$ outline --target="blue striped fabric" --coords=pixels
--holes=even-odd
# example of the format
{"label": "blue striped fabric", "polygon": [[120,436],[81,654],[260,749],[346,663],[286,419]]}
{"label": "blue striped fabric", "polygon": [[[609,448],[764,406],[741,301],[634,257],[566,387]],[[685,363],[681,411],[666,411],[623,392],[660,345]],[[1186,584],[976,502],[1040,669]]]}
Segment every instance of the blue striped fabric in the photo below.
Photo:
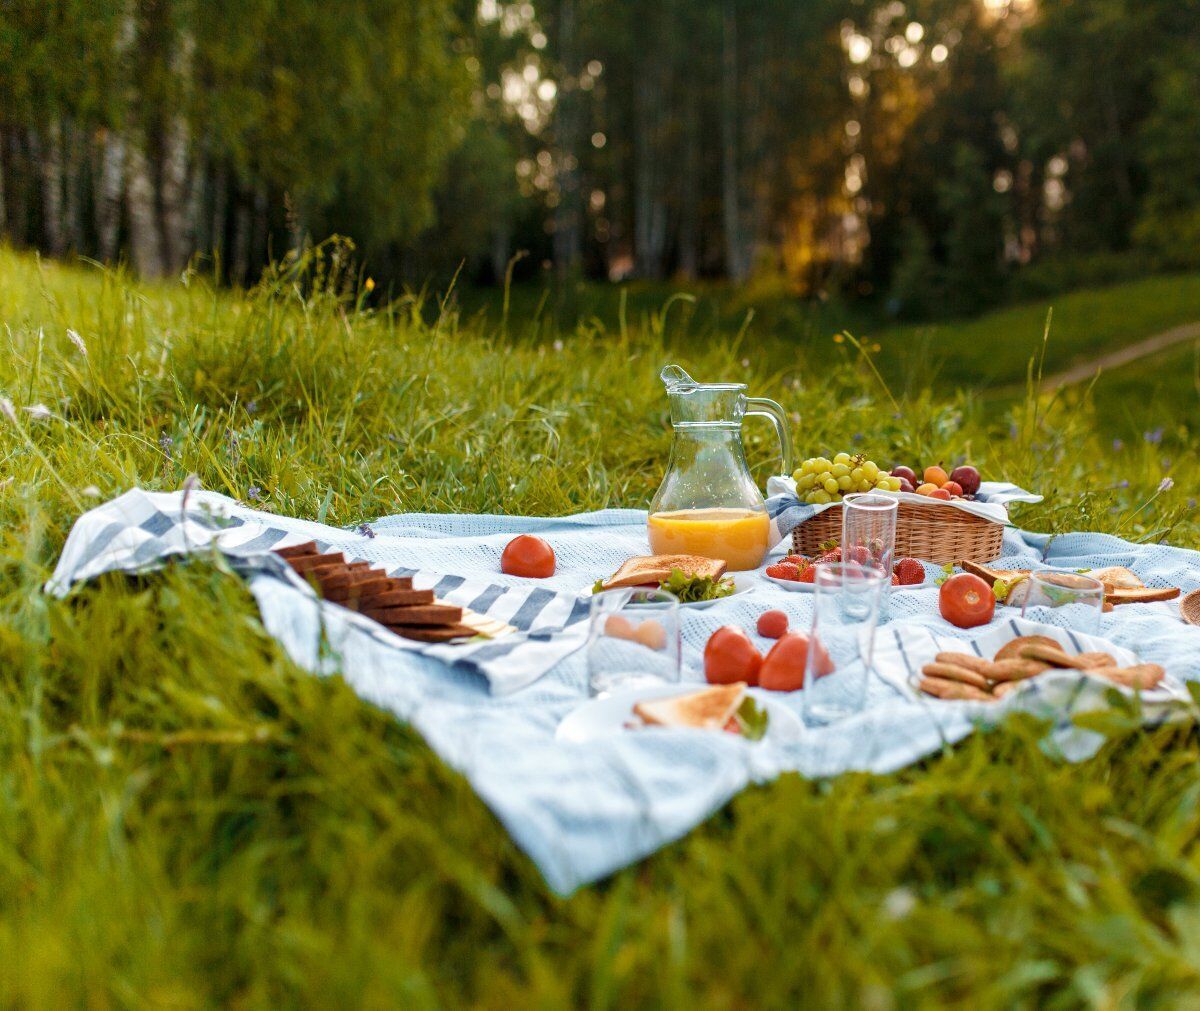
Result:
{"label": "blue striped fabric", "polygon": [[[1014,708],[1066,713],[1091,688],[1074,675],[1038,683],[984,714],[978,705],[921,698],[885,663],[888,643],[959,642],[981,650],[989,645],[941,620],[934,587],[891,594],[864,712],[832,727],[809,728],[798,738],[749,744],[729,734],[664,730],[617,734],[585,745],[563,744],[554,737],[559,722],[587,699],[584,653],[588,589],[631,555],[647,553],[644,511],[609,510],[555,518],[414,514],[383,518],[361,534],[253,511],[215,494],[181,495],[133,491],[79,518],[47,589],[60,594],[104,571],[146,569],[165,557],[208,548],[213,540],[247,579],[267,629],[298,663],[318,674],[340,673],[360,696],[410,722],[449,765],[462,772],[555,889],[563,894],[636,860],[684,834],[746,786],[793,770],[814,778],[854,770],[892,772],[960,739],[986,720]],[[406,642],[341,607],[321,602],[266,548],[310,539],[440,589],[452,600],[527,628],[511,638],[467,646],[426,646]],[[1127,565],[1150,584],[1200,588],[1200,553],[1158,545],[1136,545],[1109,536],[1081,533],[1050,537],[1006,529],[1002,567],[1053,565],[1069,568]],[[1101,636],[1168,669],[1173,685],[1200,678],[1200,629],[1182,624],[1174,602],[1120,607],[1102,619]],[[752,588],[707,609],[682,612],[685,681],[699,682],[703,646],[714,629],[729,623],[750,629],[767,606],[786,611],[793,628],[808,629],[812,619],[811,594],[786,592],[754,572],[746,575]],[[537,533],[554,545],[559,567],[553,578],[531,582],[499,573],[502,546],[516,533]],[[1097,740],[1061,720],[1051,741],[1072,759],[1088,755]],[[1048,611],[1036,619],[1061,630],[1060,616]],[[780,704],[799,710],[797,696],[781,695]],[[1185,704],[1165,701],[1155,719]],[[1011,616],[1004,612],[994,626],[1002,629]],[[1104,704],[1102,693],[1085,702]]]}

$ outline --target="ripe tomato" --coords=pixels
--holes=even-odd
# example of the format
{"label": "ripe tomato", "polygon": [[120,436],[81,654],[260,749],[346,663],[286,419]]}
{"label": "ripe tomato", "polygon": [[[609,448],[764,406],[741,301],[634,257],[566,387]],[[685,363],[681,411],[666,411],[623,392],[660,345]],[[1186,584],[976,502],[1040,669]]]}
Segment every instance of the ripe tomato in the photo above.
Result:
{"label": "ripe tomato", "polygon": [[724,626],[712,634],[704,648],[704,665],[707,682],[715,684],[728,684],[741,681],[751,685],[757,685],[762,656],[744,631],[736,626]]}
{"label": "ripe tomato", "polygon": [[760,615],[757,622],[757,631],[759,635],[767,638],[778,639],[788,631],[788,619],[786,614],[779,610],[767,610]]}
{"label": "ripe tomato", "polygon": [[994,615],[996,600],[991,587],[982,578],[970,573],[959,573],[942,584],[939,594],[939,609],[944,619],[961,628],[970,628],[989,623]]}
{"label": "ripe tomato", "polygon": [[535,578],[545,578],[554,575],[556,561],[554,551],[547,542],[538,537],[530,535],[519,535],[507,544],[501,557],[501,571],[507,574]]}
{"label": "ripe tomato", "polygon": [[[799,632],[788,632],[774,645],[763,662],[759,675],[759,685],[764,688],[782,691],[793,691],[803,688],[805,671],[809,648],[809,637]],[[815,646],[814,673],[818,677],[832,673],[834,668],[833,662],[819,641]]]}

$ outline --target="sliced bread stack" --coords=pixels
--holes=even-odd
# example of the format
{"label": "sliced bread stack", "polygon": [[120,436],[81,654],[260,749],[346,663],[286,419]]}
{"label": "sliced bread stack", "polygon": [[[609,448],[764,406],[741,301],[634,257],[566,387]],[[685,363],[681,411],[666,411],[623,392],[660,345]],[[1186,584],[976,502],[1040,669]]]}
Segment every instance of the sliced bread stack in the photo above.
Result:
{"label": "sliced bread stack", "polygon": [[314,541],[303,544],[277,549],[276,553],[285,559],[294,571],[310,582],[323,598],[356,611],[378,622],[402,637],[425,642],[443,642],[479,634],[477,628],[463,623],[463,608],[436,602],[432,589],[415,590],[410,577],[389,577],[382,569],[374,569],[366,562],[347,562],[342,552],[320,554]]}

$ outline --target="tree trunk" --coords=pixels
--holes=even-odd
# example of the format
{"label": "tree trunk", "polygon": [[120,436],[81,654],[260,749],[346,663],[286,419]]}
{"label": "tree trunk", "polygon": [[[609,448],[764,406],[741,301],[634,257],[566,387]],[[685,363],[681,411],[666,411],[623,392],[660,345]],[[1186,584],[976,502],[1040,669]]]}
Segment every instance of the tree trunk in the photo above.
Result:
{"label": "tree trunk", "polygon": [[8,133],[7,142],[9,176],[6,194],[8,206],[7,210],[9,239],[12,244],[20,246],[27,244],[28,214],[27,192],[28,166],[28,159],[23,157],[21,139],[17,130]]}
{"label": "tree trunk", "polygon": [[248,261],[251,224],[250,210],[243,195],[239,193],[234,214],[234,227],[232,245],[232,260],[230,266],[230,280],[235,284],[244,286],[249,268]]}
{"label": "tree trunk", "polygon": [[63,141],[61,121],[53,119],[46,125],[46,135],[44,139],[33,130],[29,131],[30,147],[38,163],[38,170],[41,186],[42,224],[42,246],[49,255],[57,257],[65,253],[65,239],[63,225]]}
{"label": "tree trunk", "polygon": [[558,203],[555,209],[553,250],[556,269],[561,275],[577,269],[582,253],[582,230],[578,157],[580,122],[579,62],[577,52],[576,27],[576,0],[561,0],[558,12],[558,37],[560,58],[565,71],[560,90],[556,118],[558,189]]}
{"label": "tree trunk", "polygon": [[[162,247],[166,269],[173,274],[180,272],[186,265],[191,249],[188,197],[190,132],[183,113],[175,113],[168,118],[162,145],[159,197],[161,209]],[[192,74],[195,38],[186,30],[179,35],[171,57],[171,70],[178,82],[181,93],[186,96],[192,91]]]}
{"label": "tree trunk", "polygon": [[165,140],[160,168],[161,235],[164,266],[168,273],[178,274],[186,264],[190,250],[187,196],[189,135],[186,122],[182,116],[173,116],[170,122]]}
{"label": "tree trunk", "polygon": [[82,131],[70,120],[65,125],[65,212],[66,240],[70,249],[79,252],[84,249],[83,192],[83,170],[86,157],[86,147]]}
{"label": "tree trunk", "polygon": [[130,243],[134,268],[143,276],[153,278],[163,276],[166,271],[155,205],[155,190],[150,168],[140,139],[129,138],[127,150],[127,198],[129,217]]}
{"label": "tree trunk", "polygon": [[747,275],[744,261],[740,203],[740,189],[737,148],[738,132],[737,30],[734,0],[726,0],[724,8],[723,30],[720,117],[723,221],[726,267],[727,276],[733,281],[743,281]]}
{"label": "tree trunk", "polygon": [[227,225],[228,175],[226,166],[222,163],[216,170],[212,186],[212,203],[210,237],[210,251],[217,265],[218,275],[220,275],[222,254],[224,249]]}
{"label": "tree trunk", "polygon": [[126,140],[120,132],[107,130],[102,142],[102,151],[96,201],[96,223],[99,256],[103,262],[112,262],[117,255],[126,159]]}
{"label": "tree trunk", "polygon": [[698,275],[699,260],[698,243],[699,189],[699,145],[698,128],[699,110],[694,97],[687,95],[686,102],[684,124],[683,174],[680,198],[680,207],[678,267],[680,275],[688,281],[694,281]]}
{"label": "tree trunk", "polygon": [[4,130],[0,127],[0,237],[6,237],[8,229],[7,201],[5,191],[5,175],[7,159]]}

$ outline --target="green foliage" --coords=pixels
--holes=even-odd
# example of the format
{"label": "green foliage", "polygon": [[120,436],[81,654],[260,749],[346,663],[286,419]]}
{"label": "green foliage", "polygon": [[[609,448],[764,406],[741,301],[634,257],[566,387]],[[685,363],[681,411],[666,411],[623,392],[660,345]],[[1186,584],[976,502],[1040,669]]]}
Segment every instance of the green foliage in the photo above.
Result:
{"label": "green foliage", "polygon": [[[1143,730],[1110,719],[1102,754],[1082,765],[1064,765],[1038,747],[1045,728],[1026,720],[972,738],[903,773],[808,783],[792,775],[746,793],[675,845],[567,901],[552,896],[479,799],[409,731],[356,697],[337,676],[318,680],[294,668],[264,633],[242,584],[202,561],[145,580],[105,579],[67,603],[38,592],[78,511],[134,485],[171,490],[195,472],[204,485],[271,509],[348,525],[402,509],[550,513],[646,502],[660,478],[670,443],[657,369],[669,357],[703,378],[739,377],[793,411],[802,456],[862,440],[880,458],[973,459],[983,469],[1047,491],[1049,501],[1019,514],[1022,524],[1051,531],[1087,526],[1200,546],[1200,530],[1177,488],[1135,514],[1162,477],[1162,448],[1141,441],[1118,453],[1088,399],[1040,399],[1000,408],[970,390],[913,390],[899,416],[857,354],[825,340],[801,352],[785,333],[697,339],[678,316],[629,311],[622,329],[590,321],[559,332],[512,314],[506,328],[404,297],[382,310],[363,309],[342,249],[278,270],[248,297],[223,294],[192,273],[186,286],[139,286],[120,273],[82,272],[0,250],[0,394],[13,401],[15,422],[0,413],[0,951],[0,1002],[7,1005],[670,1006],[974,1007],[1191,1004],[1200,999],[1194,936],[1200,917],[1200,744],[1193,723]],[[773,435],[748,429],[749,455],[761,478],[774,461]],[[1160,300],[1149,296],[1111,304],[1130,331]],[[1005,339],[1035,351],[1045,307],[1031,328],[1011,319]],[[1173,434],[1174,467],[1196,468],[1195,434]]]}

